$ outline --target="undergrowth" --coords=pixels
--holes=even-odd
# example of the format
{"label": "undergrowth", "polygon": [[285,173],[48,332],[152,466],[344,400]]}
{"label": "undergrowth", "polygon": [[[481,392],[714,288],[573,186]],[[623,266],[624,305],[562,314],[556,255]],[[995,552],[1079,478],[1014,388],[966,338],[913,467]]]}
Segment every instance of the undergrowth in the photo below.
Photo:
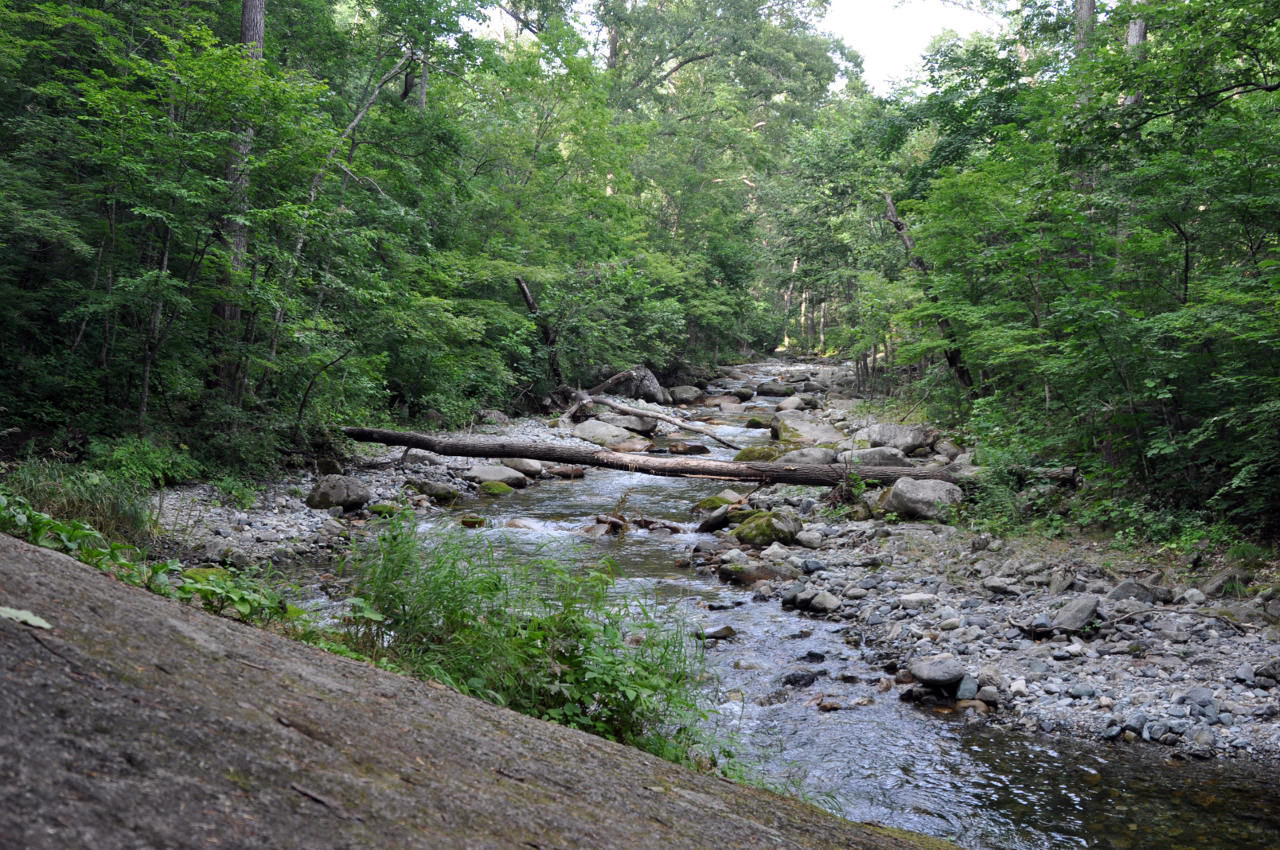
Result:
{"label": "undergrowth", "polygon": [[470,695],[643,749],[686,765],[708,758],[696,727],[706,716],[701,704],[702,658],[682,626],[659,617],[651,604],[619,600],[609,593],[613,577],[602,569],[575,573],[552,561],[502,559],[489,547],[470,546],[457,539],[433,540],[429,545],[415,532],[411,515],[403,513],[388,518],[380,532],[355,551],[346,567],[354,575],[359,598],[349,618],[349,645],[372,658],[389,661],[414,675],[436,679]]}

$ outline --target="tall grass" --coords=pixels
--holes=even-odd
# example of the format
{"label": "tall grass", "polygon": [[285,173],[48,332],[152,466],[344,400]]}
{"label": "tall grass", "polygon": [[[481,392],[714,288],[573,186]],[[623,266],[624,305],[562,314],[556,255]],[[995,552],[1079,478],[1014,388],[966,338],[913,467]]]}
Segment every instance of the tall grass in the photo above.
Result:
{"label": "tall grass", "polygon": [[150,540],[153,529],[153,515],[146,483],[73,464],[43,459],[29,459],[10,466],[3,479],[3,489],[25,500],[35,509],[62,520],[80,520],[92,526],[108,540],[123,540],[141,546]]}
{"label": "tall grass", "polygon": [[379,534],[358,550],[346,565],[354,574],[360,599],[352,612],[349,641],[364,654],[389,661],[418,676],[440,680],[461,691],[513,709],[632,745],[675,761],[690,763],[700,742],[697,723],[706,717],[699,703],[702,658],[685,629],[659,618],[653,605],[618,600],[608,592],[613,578],[602,570],[575,572],[551,561],[515,559],[458,539],[423,541],[415,531],[411,514],[390,517]]}

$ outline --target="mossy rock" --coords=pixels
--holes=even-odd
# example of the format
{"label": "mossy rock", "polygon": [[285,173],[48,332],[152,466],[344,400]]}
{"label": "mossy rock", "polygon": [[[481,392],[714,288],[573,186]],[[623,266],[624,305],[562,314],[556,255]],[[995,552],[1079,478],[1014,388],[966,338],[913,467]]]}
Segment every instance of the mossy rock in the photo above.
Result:
{"label": "mossy rock", "polygon": [[744,447],[732,458],[736,462],[767,462],[775,460],[782,452],[782,447],[775,445],[758,445]]}
{"label": "mossy rock", "polygon": [[719,496],[710,496],[696,503],[692,509],[695,514],[708,513],[712,512],[722,506],[732,504],[729,499]]}
{"label": "mossy rock", "polygon": [[746,522],[765,512],[757,509],[744,508],[728,511],[727,519],[729,523],[741,523]]}
{"label": "mossy rock", "polygon": [[786,545],[793,543],[797,534],[801,531],[802,525],[797,518],[779,513],[763,511],[740,524],[733,532],[733,536],[744,544],[756,547],[766,547],[776,542]]}
{"label": "mossy rock", "polygon": [[514,492],[513,488],[508,485],[498,481],[488,481],[480,483],[479,487],[480,491],[485,494],[491,496],[504,496]]}
{"label": "mossy rock", "polygon": [[472,529],[485,527],[487,524],[487,519],[481,516],[469,514],[459,518],[460,525],[465,528]]}
{"label": "mossy rock", "polygon": [[386,517],[394,515],[398,509],[395,505],[387,503],[380,503],[371,505],[366,508],[371,514],[382,517]]}
{"label": "mossy rock", "polygon": [[770,421],[761,417],[755,416],[751,416],[746,421],[743,427],[750,429],[755,429],[766,430],[771,428]]}
{"label": "mossy rock", "polygon": [[195,567],[183,571],[182,578],[195,582],[207,582],[212,579],[217,579],[229,581],[233,580],[233,576],[231,572],[223,568],[217,567]]}

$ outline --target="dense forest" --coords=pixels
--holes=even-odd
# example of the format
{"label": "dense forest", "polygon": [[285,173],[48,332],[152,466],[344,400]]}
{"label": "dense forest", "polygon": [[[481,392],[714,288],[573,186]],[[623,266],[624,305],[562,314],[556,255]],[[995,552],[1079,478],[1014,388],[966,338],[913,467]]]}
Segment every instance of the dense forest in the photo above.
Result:
{"label": "dense forest", "polygon": [[861,83],[859,56],[820,29],[824,0],[515,0],[494,6],[460,0],[0,1],[0,425],[73,455],[126,436],[190,448],[207,469],[263,470],[334,423],[463,424],[480,408],[533,409],[556,384],[586,382],[639,362],[668,377],[776,349],[857,361],[871,390],[912,394],[936,422],[963,429],[1010,462],[1077,463],[1103,480],[1169,505],[1211,509],[1252,530],[1273,529],[1280,484],[1280,12],[1267,0],[1028,0],[1003,11],[999,34],[936,39],[915,81],[885,98]]}

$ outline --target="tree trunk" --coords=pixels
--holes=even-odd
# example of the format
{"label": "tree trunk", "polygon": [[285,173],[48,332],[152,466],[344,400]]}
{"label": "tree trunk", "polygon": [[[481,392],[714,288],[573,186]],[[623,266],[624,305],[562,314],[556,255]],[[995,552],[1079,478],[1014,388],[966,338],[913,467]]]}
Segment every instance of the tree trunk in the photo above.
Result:
{"label": "tree trunk", "polygon": [[693,477],[760,482],[833,486],[843,483],[852,471],[865,480],[888,483],[903,478],[938,480],[958,483],[958,479],[942,468],[846,466],[842,464],[814,465],[756,462],[741,463],[725,461],[666,457],[616,452],[601,448],[585,448],[562,444],[465,436],[437,437],[424,434],[358,427],[343,427],[342,432],[353,440],[422,449],[443,455],[488,458],[522,458],[616,469],[666,477]]}

